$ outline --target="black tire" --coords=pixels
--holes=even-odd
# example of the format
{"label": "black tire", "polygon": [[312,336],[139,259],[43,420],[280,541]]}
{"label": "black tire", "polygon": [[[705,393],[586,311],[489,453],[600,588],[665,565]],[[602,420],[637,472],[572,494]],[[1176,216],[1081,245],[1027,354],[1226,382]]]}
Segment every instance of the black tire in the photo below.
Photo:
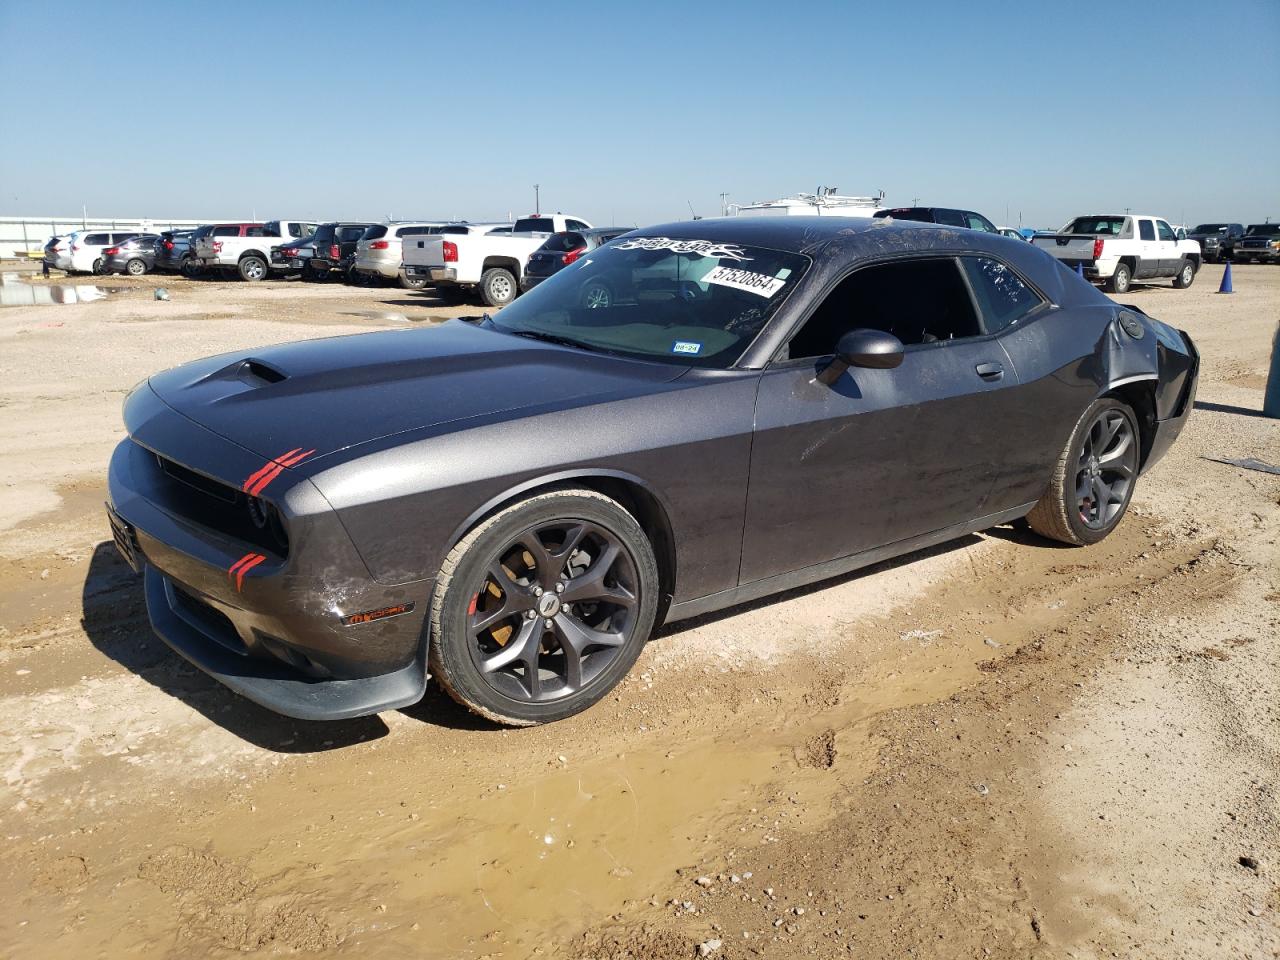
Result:
{"label": "black tire", "polygon": [[1185,289],[1190,287],[1194,281],[1197,270],[1196,263],[1192,260],[1184,260],[1173,280],[1173,286],[1178,289]]}
{"label": "black tire", "polygon": [[1106,282],[1105,286],[1107,291],[1111,293],[1122,294],[1127,293],[1130,287],[1132,278],[1131,268],[1126,263],[1118,263],[1114,273]]}
{"label": "black tire", "polygon": [[[1079,420],[1054,468],[1048,488],[1027,517],[1030,527],[1044,537],[1073,545],[1085,545],[1099,542],[1117,526],[1127,510],[1138,477],[1141,437],[1133,410],[1115,397],[1102,397],[1092,403]],[[1120,430],[1103,440],[1109,427],[1117,421],[1122,422],[1125,433],[1121,435]],[[1095,496],[1100,482],[1107,495]]]}
{"label": "black tire", "polygon": [[330,275],[330,270],[320,271],[315,269],[308,263],[302,268],[302,279],[309,282],[322,283],[328,282]]}
{"label": "black tire", "polygon": [[193,257],[184,257],[180,265],[180,272],[183,277],[187,279],[192,280],[199,278],[203,273],[203,269]]}
{"label": "black tire", "polygon": [[[559,720],[585,710],[606,695],[629,671],[653,629],[658,603],[659,576],[652,547],[637,521],[615,501],[592,490],[567,488],[546,491],[497,512],[466,535],[447,556],[437,581],[431,614],[430,670],[457,702],[500,725],[525,726]],[[575,637],[582,647],[572,659],[563,643]],[[542,562],[525,545],[533,537],[540,549]],[[621,605],[604,598],[609,595],[627,601]]]}
{"label": "black tire", "polygon": [[398,277],[399,286],[403,289],[414,290],[423,290],[427,285],[427,281],[422,278],[411,278],[401,273]]}
{"label": "black tire", "polygon": [[481,297],[485,305],[496,308],[500,308],[513,301],[519,292],[518,282],[516,277],[508,269],[500,267],[486,269],[482,274],[479,285]]}
{"label": "black tire", "polygon": [[92,262],[91,273],[94,275],[102,275],[104,270],[105,262],[104,258],[99,257]]}
{"label": "black tire", "polygon": [[251,254],[241,257],[238,262],[237,271],[240,279],[247,282],[258,282],[269,277],[270,269],[268,262],[261,256]]}
{"label": "black tire", "polygon": [[138,258],[134,258],[129,260],[126,264],[125,270],[128,275],[136,277],[144,275],[148,270],[144,261]]}

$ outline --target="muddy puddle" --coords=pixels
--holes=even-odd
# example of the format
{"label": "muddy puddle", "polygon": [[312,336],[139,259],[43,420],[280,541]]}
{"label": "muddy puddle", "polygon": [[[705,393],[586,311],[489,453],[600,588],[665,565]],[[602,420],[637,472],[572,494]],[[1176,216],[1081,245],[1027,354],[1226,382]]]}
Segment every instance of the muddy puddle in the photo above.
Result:
{"label": "muddy puddle", "polygon": [[104,299],[109,295],[107,291],[95,285],[75,284],[31,284],[23,282],[17,274],[7,273],[0,275],[0,307],[11,307],[45,305],[56,305],[82,303]]}

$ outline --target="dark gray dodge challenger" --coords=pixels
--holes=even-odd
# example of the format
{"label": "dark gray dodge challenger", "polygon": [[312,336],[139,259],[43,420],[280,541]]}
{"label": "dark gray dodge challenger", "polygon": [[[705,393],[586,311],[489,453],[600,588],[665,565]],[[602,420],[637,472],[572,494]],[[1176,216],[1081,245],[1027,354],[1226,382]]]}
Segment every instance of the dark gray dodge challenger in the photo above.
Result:
{"label": "dark gray dodge challenger", "polygon": [[1138,477],[1167,451],[1193,407],[1199,356],[1187,335],[1107,298],[1038,249],[1013,239],[933,225],[827,217],[679,222],[636,231],[588,254],[497,314],[415,329],[316,340],[214,357],[154,375],[125,401],[127,433],[109,466],[109,514],[118,548],[144,578],[153,629],[181,655],[241,695],[295,718],[346,718],[415,703],[433,676],[460,702],[496,722],[527,725],[566,717],[593,704],[623,678],[657,624],[705,613],[1024,517],[1039,534],[1078,546],[1103,539],[1122,519]]}

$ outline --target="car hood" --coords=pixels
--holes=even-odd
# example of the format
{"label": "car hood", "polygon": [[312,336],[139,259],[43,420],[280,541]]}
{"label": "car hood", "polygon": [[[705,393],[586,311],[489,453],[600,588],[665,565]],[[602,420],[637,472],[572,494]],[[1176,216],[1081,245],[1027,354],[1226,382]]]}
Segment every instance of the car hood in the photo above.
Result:
{"label": "car hood", "polygon": [[300,342],[213,357],[162,372],[149,379],[150,387],[165,404],[201,426],[268,460],[306,451],[308,467],[326,456],[372,441],[407,432],[438,430],[642,394],[657,389],[686,373],[686,367],[612,357],[508,335],[454,319],[436,328],[372,333]]}

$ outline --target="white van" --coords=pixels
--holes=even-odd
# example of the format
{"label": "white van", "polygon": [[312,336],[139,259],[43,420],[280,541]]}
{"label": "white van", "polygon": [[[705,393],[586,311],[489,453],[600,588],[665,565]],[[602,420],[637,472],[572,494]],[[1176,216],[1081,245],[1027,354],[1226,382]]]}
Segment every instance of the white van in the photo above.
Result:
{"label": "white van", "polygon": [[80,230],[70,234],[66,245],[58,249],[54,265],[59,269],[69,272],[99,273],[103,262],[102,251],[106,248],[143,235],[143,231],[112,231]]}

